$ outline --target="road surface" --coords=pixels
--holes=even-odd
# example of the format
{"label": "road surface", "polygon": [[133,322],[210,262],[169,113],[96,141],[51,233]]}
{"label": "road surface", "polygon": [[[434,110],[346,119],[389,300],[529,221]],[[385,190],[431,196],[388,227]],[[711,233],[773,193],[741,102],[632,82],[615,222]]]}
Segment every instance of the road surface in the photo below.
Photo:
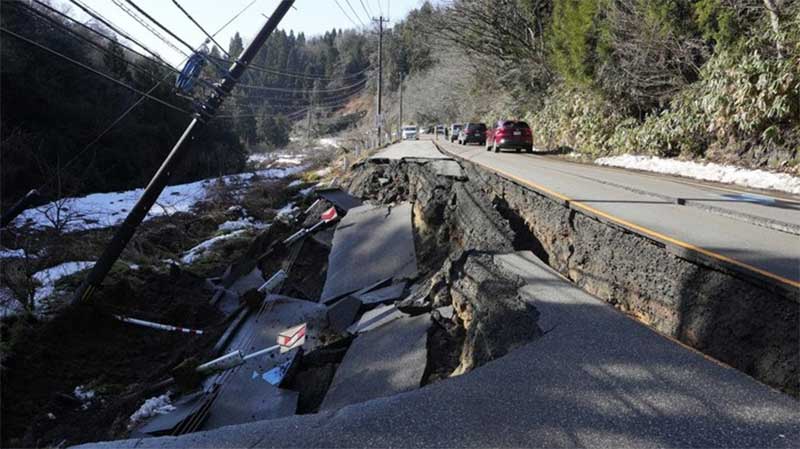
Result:
{"label": "road surface", "polygon": [[238,425],[190,435],[84,445],[83,449],[133,448],[346,447],[477,447],[623,448],[800,447],[800,404],[794,399],[769,388],[731,368],[725,367],[656,333],[567,282],[528,252],[497,256],[495,261],[520,274],[526,281],[522,296],[539,311],[544,336],[467,374],[398,395],[348,406],[337,411]]}
{"label": "road surface", "polygon": [[[440,140],[436,143],[446,152],[482,166],[562,201],[569,201],[574,207],[660,241],[694,251],[732,266],[738,270],[753,273],[792,288],[800,288],[800,234],[800,201],[704,184],[673,177],[574,163],[540,155],[511,152],[492,153],[481,146],[461,146]],[[686,205],[675,204],[677,198],[686,201]]]}

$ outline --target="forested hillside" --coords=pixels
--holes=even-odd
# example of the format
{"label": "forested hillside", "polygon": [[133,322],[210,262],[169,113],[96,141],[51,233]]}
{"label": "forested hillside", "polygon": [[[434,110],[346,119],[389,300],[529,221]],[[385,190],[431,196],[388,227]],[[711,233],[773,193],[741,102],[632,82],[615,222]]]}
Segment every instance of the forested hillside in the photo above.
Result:
{"label": "forested hillside", "polygon": [[[1,26],[17,35],[4,34],[0,40],[0,60],[2,124],[2,204],[9,205],[30,189],[39,187],[45,197],[52,198],[90,192],[126,189],[145,185],[190,120],[193,99],[201,100],[245,45],[238,32],[226,48],[198,48],[207,55],[205,69],[190,99],[174,91],[176,69],[144,51],[96,19],[84,24],[72,21],[59,4],[43,2],[2,1]],[[370,66],[375,42],[361,32],[334,30],[313,39],[280,30],[273,34],[222,111],[191,144],[193,149],[172,182],[181,182],[243,170],[247,153],[286,145],[294,120],[312,118],[315,124],[372,88]],[[364,115],[351,113],[339,126],[346,126]],[[142,100],[142,91],[162,101]],[[114,83],[100,74],[120,81]]]}
{"label": "forested hillside", "polygon": [[403,26],[427,30],[425,46],[430,52],[420,63],[422,67],[434,66],[408,78],[406,110],[418,121],[494,120],[516,116],[531,121],[537,145],[553,149],[564,146],[589,154],[637,153],[667,156],[701,157],[735,164],[797,170],[800,141],[800,2],[779,0],[453,0],[433,6],[425,5]]}
{"label": "forested hillside", "polygon": [[[553,149],[567,147],[592,156],[625,153],[701,158],[738,164],[797,171],[800,140],[799,4],[788,0],[455,0],[423,4],[403,19],[392,22],[384,35],[384,122],[389,130],[399,127],[399,87],[405,79],[405,121],[429,124],[517,117],[531,122],[537,146]],[[6,205],[30,189],[44,186],[46,197],[143,186],[186,124],[190,116],[148,99],[124,115],[142,96],[15,36],[2,36],[2,199]],[[241,170],[248,151],[262,151],[286,145],[292,127],[303,136],[339,132],[359,122],[358,136],[373,135],[378,61],[378,35],[373,29],[345,30],[333,26],[325,35],[312,37],[279,30],[270,39],[217,119],[209,125],[174,180],[182,181]],[[95,19],[82,25],[37,2],[2,1],[2,27],[133,87],[188,112],[192,102],[174,93],[175,69],[149,55],[130,51],[138,48]],[[193,96],[199,100],[244,46],[248,36],[237,34],[225,48],[205,47],[207,64]]]}

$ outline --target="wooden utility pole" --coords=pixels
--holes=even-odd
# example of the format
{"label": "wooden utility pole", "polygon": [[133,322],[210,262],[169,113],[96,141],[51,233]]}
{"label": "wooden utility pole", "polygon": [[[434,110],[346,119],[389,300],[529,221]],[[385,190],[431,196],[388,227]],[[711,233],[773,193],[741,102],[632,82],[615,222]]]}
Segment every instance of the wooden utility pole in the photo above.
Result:
{"label": "wooden utility pole", "polygon": [[380,147],[382,143],[383,122],[382,111],[383,72],[383,30],[384,32],[383,23],[390,21],[382,16],[372,19],[378,22],[379,32],[379,67],[377,97],[377,146]]}
{"label": "wooden utility pole", "polygon": [[282,0],[255,38],[235,61],[219,83],[215,84],[213,93],[198,108],[192,120],[147,186],[144,192],[117,231],[90,273],[73,297],[73,302],[88,300],[104,279],[167,184],[171,176],[187,152],[186,142],[195,138],[195,132],[205,123],[213,118],[226,97],[229,96],[234,87],[258,52],[296,0]]}

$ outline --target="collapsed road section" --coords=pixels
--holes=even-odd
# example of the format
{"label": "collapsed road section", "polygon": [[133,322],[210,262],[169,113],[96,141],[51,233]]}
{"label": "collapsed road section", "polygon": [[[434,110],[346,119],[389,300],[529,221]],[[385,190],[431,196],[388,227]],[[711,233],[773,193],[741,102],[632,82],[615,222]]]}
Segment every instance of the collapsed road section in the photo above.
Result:
{"label": "collapsed road section", "polygon": [[[272,343],[277,331],[306,322],[309,341],[302,347],[237,366],[230,385],[206,379],[202,388],[190,394],[230,398],[231,410],[215,404],[195,406],[196,426],[187,431],[141,434],[177,436],[113,442],[114,447],[166,447],[409,446],[553,446],[641,447],[730,446],[789,447],[800,441],[795,424],[800,419],[795,400],[648,329],[579,288],[553,269],[555,258],[502,193],[500,181],[488,182],[486,173],[442,156],[430,142],[404,142],[355,165],[346,183],[348,191],[318,191],[319,198],[296,223],[309,230],[318,220],[317,215],[332,206],[344,217],[311,233],[268,230],[220,282],[220,290],[242,292],[218,296],[236,298],[234,310],[254,310],[253,326],[242,325],[226,347],[252,352]],[[793,362],[788,350],[793,343],[789,332],[778,338],[775,325],[769,344],[788,354],[776,366],[788,366],[775,377],[786,380],[780,386],[790,391]],[[155,420],[180,421],[178,399],[172,413],[159,416],[138,430],[145,433]],[[741,352],[749,354],[743,338],[729,340]],[[282,270],[287,275],[280,287],[269,281]],[[264,336],[259,342],[240,345],[252,333]],[[304,237],[283,245],[295,234]],[[714,316],[709,316],[707,326],[715,326]],[[530,214],[553,213],[545,208]]]}

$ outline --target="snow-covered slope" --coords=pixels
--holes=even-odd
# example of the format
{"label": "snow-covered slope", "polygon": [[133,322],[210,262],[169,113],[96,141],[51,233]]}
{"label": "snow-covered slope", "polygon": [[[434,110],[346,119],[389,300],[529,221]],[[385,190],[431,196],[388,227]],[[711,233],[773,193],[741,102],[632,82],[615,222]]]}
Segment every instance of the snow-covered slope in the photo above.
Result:
{"label": "snow-covered slope", "polygon": [[[81,197],[68,198],[24,211],[12,224],[17,227],[28,225],[35,229],[43,229],[55,226],[55,222],[62,223],[64,232],[71,232],[115,226],[121,223],[143,193],[143,188],[122,192],[96,193]],[[246,183],[255,176],[266,178],[282,178],[301,172],[306,168],[302,165],[296,165],[291,167],[266,169],[253,172],[208,179],[180,185],[168,186],[159,197],[146,219],[178,212],[188,212],[198,203],[206,198],[210,190],[218,180],[222,180],[227,183]],[[56,218],[56,212],[60,206],[60,216]]]}

